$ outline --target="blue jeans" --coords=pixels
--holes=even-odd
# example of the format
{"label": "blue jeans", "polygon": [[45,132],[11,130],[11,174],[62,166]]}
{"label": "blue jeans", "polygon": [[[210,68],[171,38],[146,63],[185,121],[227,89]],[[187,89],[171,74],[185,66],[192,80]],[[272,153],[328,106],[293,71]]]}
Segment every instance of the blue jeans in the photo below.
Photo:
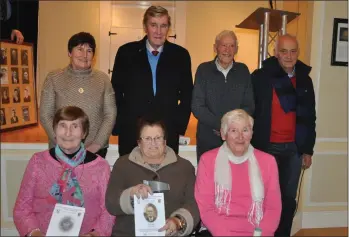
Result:
{"label": "blue jeans", "polygon": [[296,207],[296,199],[299,180],[300,175],[302,166],[302,157],[298,152],[296,144],[292,142],[293,143],[271,143],[268,148],[267,152],[275,157],[278,167],[280,188],[282,199],[282,209],[280,222],[274,236],[280,237],[291,236],[291,231],[293,219]]}

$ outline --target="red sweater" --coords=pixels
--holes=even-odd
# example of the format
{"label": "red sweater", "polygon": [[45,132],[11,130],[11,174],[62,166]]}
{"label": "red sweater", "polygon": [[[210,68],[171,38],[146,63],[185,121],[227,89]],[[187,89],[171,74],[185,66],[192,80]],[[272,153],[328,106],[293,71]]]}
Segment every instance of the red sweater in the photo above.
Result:
{"label": "red sweater", "polygon": [[[295,142],[296,117],[296,113],[294,112],[285,113],[281,106],[279,99],[276,93],[274,88],[273,87],[272,106],[271,129],[271,130],[270,142],[277,143]],[[292,83],[295,88],[296,86],[296,77],[291,77],[293,78],[290,78]]]}
{"label": "red sweater", "polygon": [[[196,182],[195,187],[195,196],[199,209],[201,218],[203,223],[208,229],[213,236],[252,236],[254,231],[254,226],[249,222],[247,217],[251,206],[252,200],[249,181],[248,170],[248,161],[238,165],[230,162],[233,175],[232,180],[232,188],[230,208],[230,214],[227,216],[224,212],[219,213],[215,205],[215,193],[214,174],[215,162],[219,148],[217,148],[203,154],[198,165]],[[281,213],[281,197],[278,178],[278,171],[275,159],[270,155],[259,150],[255,149],[254,153],[259,165],[264,186],[265,197],[263,205],[264,216],[260,224],[262,231],[262,236],[273,236],[278,226]]]}

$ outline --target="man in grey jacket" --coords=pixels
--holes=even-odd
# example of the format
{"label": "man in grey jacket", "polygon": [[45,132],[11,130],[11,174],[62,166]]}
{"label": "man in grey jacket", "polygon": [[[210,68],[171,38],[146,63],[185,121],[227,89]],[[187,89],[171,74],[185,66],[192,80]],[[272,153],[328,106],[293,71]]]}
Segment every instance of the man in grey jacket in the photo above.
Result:
{"label": "man in grey jacket", "polygon": [[233,31],[224,30],[217,35],[214,47],[217,55],[213,61],[205,62],[199,65],[196,73],[192,101],[192,111],[194,115],[198,120],[197,133],[196,132],[197,142],[197,157],[198,161],[202,154],[205,152],[223,145],[220,134],[220,121],[223,115],[227,112],[238,108],[243,109],[251,115],[254,113],[254,99],[249,70],[245,64],[233,61],[238,49],[238,43],[236,35]]}

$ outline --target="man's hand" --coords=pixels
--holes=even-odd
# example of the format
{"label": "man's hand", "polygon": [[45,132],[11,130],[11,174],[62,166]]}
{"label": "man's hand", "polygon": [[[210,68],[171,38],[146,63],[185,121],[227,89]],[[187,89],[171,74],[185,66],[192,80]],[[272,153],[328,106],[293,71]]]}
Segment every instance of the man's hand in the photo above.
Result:
{"label": "man's hand", "polygon": [[306,169],[307,169],[311,166],[312,162],[312,156],[307,154],[303,154],[302,156],[303,162],[303,168]]}
{"label": "man's hand", "polygon": [[18,30],[14,30],[16,29],[12,30],[11,35],[11,40],[13,41],[15,37],[16,39],[16,43],[18,44],[22,44],[24,41],[24,37],[22,33]]}
{"label": "man's hand", "polygon": [[95,153],[99,151],[101,147],[99,144],[93,143],[91,144],[86,147],[86,150],[91,151],[89,152]]}

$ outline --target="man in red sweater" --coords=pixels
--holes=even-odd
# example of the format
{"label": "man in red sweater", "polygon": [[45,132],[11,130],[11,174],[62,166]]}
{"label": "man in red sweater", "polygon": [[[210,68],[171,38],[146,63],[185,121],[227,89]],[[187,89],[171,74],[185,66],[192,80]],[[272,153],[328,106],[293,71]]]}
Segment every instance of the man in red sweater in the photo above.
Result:
{"label": "man in red sweater", "polygon": [[316,116],[315,107],[315,99],[312,79],[308,76],[312,68],[298,60],[299,50],[297,39],[288,34],[279,37],[275,47],[275,56],[267,59],[263,61],[262,68],[254,71],[251,78],[254,90],[255,102],[255,112],[254,117],[255,121],[253,137],[251,143],[256,148],[269,153],[275,157],[278,165],[280,186],[282,197],[282,211],[280,223],[274,236],[290,236],[293,218],[296,210],[296,198],[299,179],[302,167],[307,168],[311,167],[314,144],[316,136],[315,127]]}

